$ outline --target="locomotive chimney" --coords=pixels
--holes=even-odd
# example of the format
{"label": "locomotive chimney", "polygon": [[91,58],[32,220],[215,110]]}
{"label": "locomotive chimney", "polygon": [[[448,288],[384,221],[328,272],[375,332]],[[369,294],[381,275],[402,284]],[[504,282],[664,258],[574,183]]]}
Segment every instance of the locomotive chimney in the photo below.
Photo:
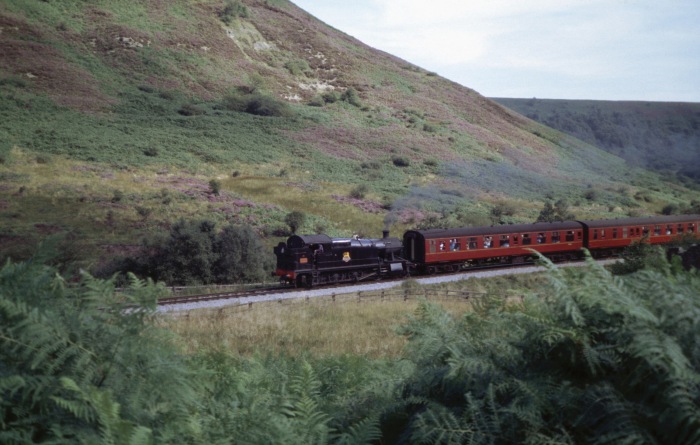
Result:
{"label": "locomotive chimney", "polygon": [[383,239],[387,239],[389,236],[390,231],[385,229],[385,230],[382,231],[383,237]]}

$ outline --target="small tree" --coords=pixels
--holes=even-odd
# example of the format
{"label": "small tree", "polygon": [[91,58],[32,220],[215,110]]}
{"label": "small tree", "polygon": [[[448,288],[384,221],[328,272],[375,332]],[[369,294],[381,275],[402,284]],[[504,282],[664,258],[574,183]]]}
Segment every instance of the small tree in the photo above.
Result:
{"label": "small tree", "polygon": [[540,213],[537,219],[537,222],[553,222],[556,217],[556,213],[552,204],[550,201],[546,201],[543,208]]}
{"label": "small tree", "polygon": [[151,273],[156,279],[165,281],[169,284],[182,285],[208,283],[213,282],[213,266],[216,261],[216,255],[214,251],[214,247],[216,236],[214,223],[206,220],[198,221],[189,221],[181,220],[173,225],[167,238],[156,242],[152,249],[153,253],[148,261]]}
{"label": "small tree", "polygon": [[557,219],[561,221],[572,220],[576,218],[574,214],[570,211],[569,207],[569,203],[564,199],[559,199],[555,204],[555,208]]}
{"label": "small tree", "polygon": [[209,181],[210,193],[214,195],[218,196],[220,195],[221,185],[220,181],[216,180],[217,179],[213,179]]}
{"label": "small tree", "polygon": [[217,258],[214,268],[215,279],[217,283],[251,282],[261,281],[265,279],[272,268],[271,258],[269,253],[254,230],[248,226],[240,226],[231,224],[223,229],[217,238],[214,248]]}
{"label": "small tree", "polygon": [[575,219],[575,215],[569,211],[569,205],[567,201],[563,199],[559,199],[554,205],[550,201],[546,201],[536,221],[539,222],[549,222],[570,220]]}
{"label": "small tree", "polygon": [[296,233],[297,229],[301,227],[304,223],[306,218],[305,214],[299,211],[292,211],[286,215],[285,219],[285,223],[289,226],[292,233]]}

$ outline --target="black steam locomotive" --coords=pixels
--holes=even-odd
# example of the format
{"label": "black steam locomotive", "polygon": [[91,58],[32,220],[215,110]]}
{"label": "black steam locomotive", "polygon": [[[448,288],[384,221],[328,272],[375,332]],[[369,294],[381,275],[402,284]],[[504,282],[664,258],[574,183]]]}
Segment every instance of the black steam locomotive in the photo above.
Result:
{"label": "black steam locomotive", "polygon": [[281,281],[301,287],[309,288],[316,285],[350,282],[356,282],[372,278],[378,278],[395,275],[401,276],[406,274],[407,266],[402,257],[402,242],[397,238],[390,238],[387,230],[382,239],[340,238],[331,238],[324,234],[310,235],[294,235],[288,238],[287,243],[281,243],[273,250],[278,260],[274,275],[279,276]]}

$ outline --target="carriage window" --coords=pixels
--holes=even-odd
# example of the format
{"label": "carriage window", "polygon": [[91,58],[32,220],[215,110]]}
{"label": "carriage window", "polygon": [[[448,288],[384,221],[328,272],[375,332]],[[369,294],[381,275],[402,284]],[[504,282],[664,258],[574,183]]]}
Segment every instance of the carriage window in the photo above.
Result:
{"label": "carriage window", "polygon": [[678,224],[677,229],[677,233],[681,234],[684,233],[684,228],[683,224]]}
{"label": "carriage window", "polygon": [[666,235],[671,235],[673,232],[673,226],[669,224],[666,228]]}
{"label": "carriage window", "polygon": [[688,227],[688,231],[692,233],[693,232],[695,232],[695,224],[691,223]]}
{"label": "carriage window", "polygon": [[594,229],[593,234],[593,239],[596,240],[598,239],[598,230],[596,229]]}
{"label": "carriage window", "polygon": [[530,245],[532,241],[529,234],[523,234],[522,237],[522,244],[525,245]]}
{"label": "carriage window", "polygon": [[436,241],[434,240],[430,240],[430,253],[436,253]]}
{"label": "carriage window", "polygon": [[494,247],[493,242],[493,240],[491,236],[485,236],[484,239],[484,248],[490,248]]}
{"label": "carriage window", "polygon": [[626,227],[625,226],[622,230],[622,236],[623,238],[627,238],[628,236],[628,228]]}
{"label": "carriage window", "polygon": [[461,249],[461,242],[459,239],[455,238],[450,240],[450,250],[453,251],[457,251]]}
{"label": "carriage window", "polygon": [[573,242],[574,240],[574,231],[567,231],[566,234],[566,241],[569,242]]}
{"label": "carriage window", "polygon": [[612,237],[613,239],[617,239],[618,237],[618,230],[619,229],[616,228],[612,229]]}
{"label": "carriage window", "polygon": [[552,232],[552,234],[551,239],[552,243],[559,243],[560,241],[560,232]]}
{"label": "carriage window", "polygon": [[661,226],[659,225],[655,225],[654,230],[654,235],[661,235]]}
{"label": "carriage window", "polygon": [[544,243],[546,241],[546,237],[544,233],[538,233],[537,238],[537,243],[540,244]]}
{"label": "carriage window", "polygon": [[647,226],[643,226],[645,227],[642,227],[642,232],[643,236],[648,236],[649,232],[649,228]]}
{"label": "carriage window", "polygon": [[514,235],[512,240],[514,245],[518,245],[519,242],[518,237],[517,235]]}
{"label": "carriage window", "polygon": [[440,240],[439,245],[439,251],[444,252],[442,251],[446,251],[447,247],[447,245],[445,241],[444,240]]}
{"label": "carriage window", "polygon": [[510,240],[508,235],[501,235],[500,238],[500,247],[510,247]]}
{"label": "carriage window", "polygon": [[470,237],[468,243],[468,249],[476,249],[477,247],[477,238],[475,237]]}
{"label": "carriage window", "polygon": [[601,239],[605,239],[606,238],[606,234],[605,229],[601,229]]}

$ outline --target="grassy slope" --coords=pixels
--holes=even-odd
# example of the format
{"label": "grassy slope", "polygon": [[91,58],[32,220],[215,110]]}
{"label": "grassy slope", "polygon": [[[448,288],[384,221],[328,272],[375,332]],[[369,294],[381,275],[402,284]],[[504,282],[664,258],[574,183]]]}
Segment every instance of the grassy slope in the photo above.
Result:
{"label": "grassy slope", "polygon": [[[69,233],[75,257],[93,261],[138,243],[142,236],[162,232],[172,220],[182,217],[249,223],[267,236],[282,228],[284,213],[296,209],[310,214],[303,232],[325,231],[332,235],[358,232],[375,236],[387,219],[396,233],[434,214],[446,225],[483,221],[494,203],[506,202],[516,209],[511,221],[532,221],[546,198],[568,197],[578,216],[619,216],[627,213],[657,211],[667,202],[684,202],[687,191],[640,170],[628,169],[620,159],[526,119],[461,86],[367,46],[323,24],[285,0],[244,1],[249,15],[224,24],[219,17],[223,1],[68,1],[31,2],[8,0],[0,6],[0,247],[4,256],[24,257],[36,242],[51,233]],[[289,104],[290,112],[281,117],[261,117],[227,108],[225,98],[240,95],[241,90],[258,92]],[[359,103],[321,101],[322,93],[341,94],[349,88],[358,92]],[[348,193],[360,184],[369,187],[363,199],[349,200]],[[213,178],[222,183],[222,196],[211,195],[208,185]],[[645,200],[634,200],[636,192],[652,188]],[[593,188],[596,199],[583,198]],[[381,207],[392,203],[391,214]]]}

